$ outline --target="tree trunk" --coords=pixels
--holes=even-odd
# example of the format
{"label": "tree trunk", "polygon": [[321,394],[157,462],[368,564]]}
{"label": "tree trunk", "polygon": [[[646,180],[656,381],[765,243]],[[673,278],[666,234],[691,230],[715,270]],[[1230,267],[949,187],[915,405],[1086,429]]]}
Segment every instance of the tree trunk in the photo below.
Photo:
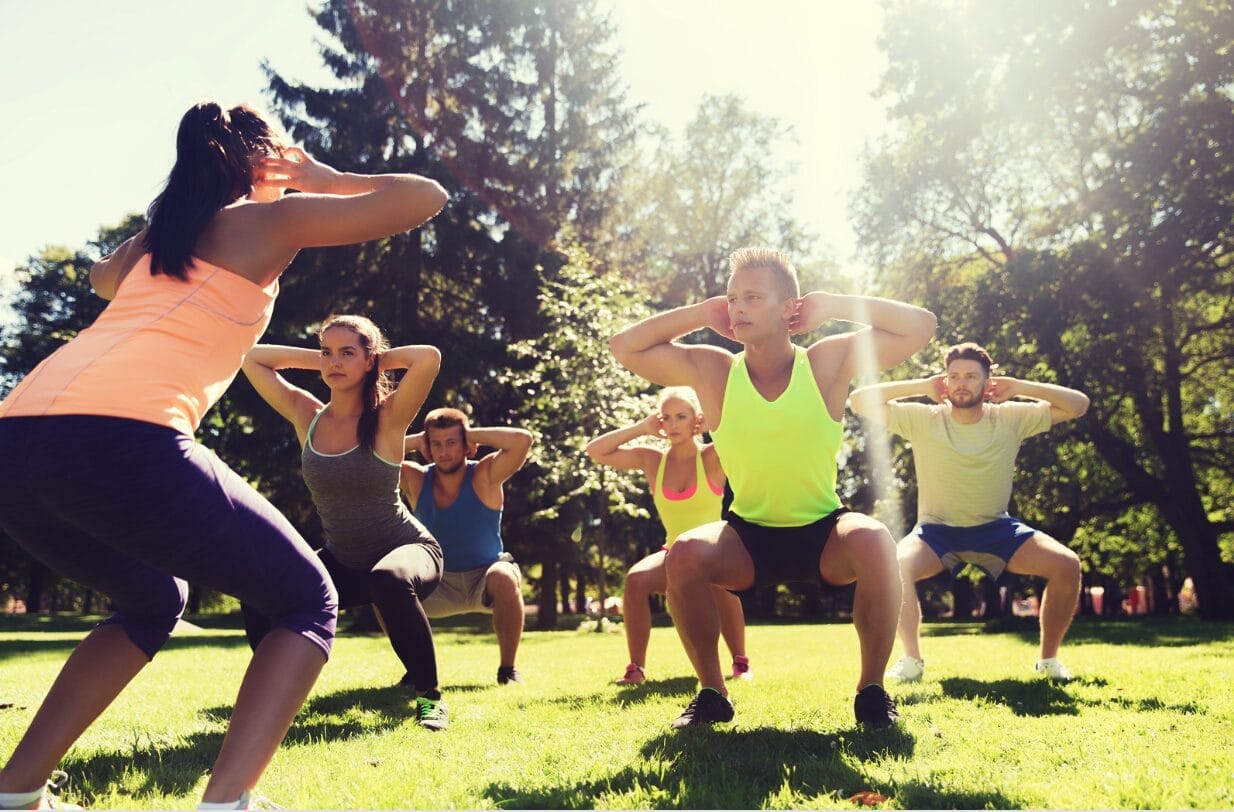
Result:
{"label": "tree trunk", "polygon": [[972,618],[974,607],[974,595],[972,582],[966,578],[957,577],[953,579],[952,591],[953,597],[953,618],[957,620],[968,620]]}
{"label": "tree trunk", "polygon": [[587,615],[586,587],[586,578],[583,564],[580,562],[576,564],[576,577],[575,608],[576,614]]}
{"label": "tree trunk", "polygon": [[1164,564],[1151,566],[1148,573],[1151,592],[1151,615],[1166,615],[1171,614],[1171,606],[1176,606],[1176,602],[1169,588],[1167,576],[1167,568]]}
{"label": "tree trunk", "polygon": [[569,575],[569,568],[566,563],[562,562],[559,567],[560,593],[561,607],[563,612],[571,613],[572,607],[570,599],[571,591],[571,585]]}
{"label": "tree trunk", "polygon": [[48,577],[51,571],[39,561],[31,559],[27,587],[27,592],[25,602],[27,612],[41,612]]}
{"label": "tree trunk", "polygon": [[998,579],[986,577],[982,580],[981,585],[984,601],[984,609],[983,618],[987,620],[1004,617],[1009,614],[1007,610],[1011,595],[1012,589],[1008,584],[1008,601],[1004,604],[1001,588]]}
{"label": "tree trunk", "polygon": [[539,597],[537,622],[536,626],[538,630],[555,630],[558,623],[558,580],[561,575],[558,552],[554,544],[545,545],[542,555],[542,575],[540,581],[540,593]]}
{"label": "tree trunk", "polygon": [[1102,616],[1106,617],[1118,617],[1122,611],[1123,591],[1117,579],[1103,576],[1102,580],[1105,590]]}

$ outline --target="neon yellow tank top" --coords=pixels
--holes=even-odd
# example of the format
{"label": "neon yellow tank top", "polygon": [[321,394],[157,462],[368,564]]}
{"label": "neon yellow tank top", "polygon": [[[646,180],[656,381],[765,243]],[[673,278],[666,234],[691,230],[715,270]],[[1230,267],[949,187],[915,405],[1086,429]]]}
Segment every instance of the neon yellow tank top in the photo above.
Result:
{"label": "neon yellow tank top", "polygon": [[729,373],[722,405],[721,426],[712,431],[712,438],[725,468],[734,496],[731,511],[749,522],[772,527],[802,526],[814,522],[841,507],[836,490],[837,456],[843,432],[842,424],[831,417],[814,378],[806,349],[795,345],[795,357],[787,389],[774,401],[767,401],[755,390],[745,363],[744,352],[737,355]]}
{"label": "neon yellow tank top", "polygon": [[665,494],[663,485],[668,453],[664,452],[661,458],[653,491],[653,501],[666,533],[666,546],[671,546],[678,536],[688,530],[720,519],[723,490],[716,492],[707,479],[701,451],[695,454],[696,464],[696,479],[694,489],[672,497]]}

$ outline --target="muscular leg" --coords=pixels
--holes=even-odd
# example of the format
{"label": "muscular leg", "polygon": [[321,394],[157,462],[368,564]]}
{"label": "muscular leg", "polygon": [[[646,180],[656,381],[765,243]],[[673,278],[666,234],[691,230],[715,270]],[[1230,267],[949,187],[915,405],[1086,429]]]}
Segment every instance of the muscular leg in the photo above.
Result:
{"label": "muscular leg", "polygon": [[901,583],[896,560],[896,546],[885,526],[872,518],[856,513],[846,513],[840,517],[820,557],[819,570],[821,577],[828,583],[839,585],[856,582],[853,617],[860,644],[861,670],[857,690],[871,684],[882,684],[884,672],[893,648],[902,597]]}
{"label": "muscular leg", "polygon": [[745,627],[742,603],[738,596],[727,590],[719,587],[713,587],[712,590],[718,615],[720,627],[720,632],[733,658],[746,655],[745,642]]}
{"label": "muscular leg", "polygon": [[1013,573],[1044,577],[1047,581],[1041,603],[1040,620],[1041,626],[1040,659],[1055,657],[1073,618],[1081,584],[1081,570],[1078,555],[1046,534],[1038,532],[1020,547],[1008,562],[1008,570]]}
{"label": "muscular leg", "polygon": [[941,561],[931,548],[914,533],[902,538],[897,545],[896,557],[901,580],[902,598],[899,617],[899,636],[905,654],[921,661],[919,631],[921,616],[921,608],[915,586],[916,582],[933,576],[944,570]]}
{"label": "muscular leg", "polygon": [[503,561],[493,564],[485,574],[485,590],[492,600],[492,623],[498,640],[500,667],[513,667],[524,626],[524,605],[519,575],[512,564]]}
{"label": "muscular leg", "polygon": [[623,602],[623,618],[630,663],[646,666],[647,649],[651,627],[650,594],[666,594],[667,582],[665,562],[666,552],[662,550],[646,557],[631,567],[626,578]]}
{"label": "muscular leg", "polygon": [[748,588],[754,581],[754,566],[738,535],[724,522],[715,522],[691,530],[676,541],[666,556],[667,590],[676,628],[685,650],[703,687],[713,689],[727,697],[727,690],[721,669],[718,649],[719,621],[711,586],[740,590]]}

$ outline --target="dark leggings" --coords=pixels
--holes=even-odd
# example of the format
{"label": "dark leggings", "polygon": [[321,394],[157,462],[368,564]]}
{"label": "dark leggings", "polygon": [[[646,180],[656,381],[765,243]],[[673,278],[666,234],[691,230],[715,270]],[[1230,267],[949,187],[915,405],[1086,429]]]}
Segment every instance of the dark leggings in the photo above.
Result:
{"label": "dark leggings", "polygon": [[117,612],[105,622],[119,624],[149,659],[164,645],[183,610],[189,581],[229,594],[255,606],[279,626],[296,632],[329,654],[337,615],[337,594],[322,564],[285,517],[203,445],[169,428],[123,418],[74,415],[0,418],[0,528],[32,556],[55,571],[109,597]]}
{"label": "dark leggings", "polygon": [[[432,630],[422,604],[438,585],[442,571],[442,552],[437,544],[413,543],[399,546],[382,557],[367,571],[349,568],[343,564],[328,550],[319,551],[318,556],[336,585],[341,609],[373,603],[379,610],[393,649],[405,668],[416,690],[422,692],[438,688],[438,676]],[[270,627],[270,621],[249,605],[241,605],[250,646],[256,647]]]}

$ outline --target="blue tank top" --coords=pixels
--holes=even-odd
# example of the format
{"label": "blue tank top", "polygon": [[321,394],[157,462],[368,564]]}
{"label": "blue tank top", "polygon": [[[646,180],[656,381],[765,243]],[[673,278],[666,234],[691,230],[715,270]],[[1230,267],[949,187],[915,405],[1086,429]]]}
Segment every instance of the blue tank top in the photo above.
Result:
{"label": "blue tank top", "polygon": [[429,465],[414,509],[415,515],[438,541],[443,549],[445,571],[457,572],[486,567],[498,559],[504,549],[500,533],[502,511],[488,508],[477,498],[472,479],[478,461],[467,461],[462,487],[455,502],[447,508],[436,507],[433,494],[436,465]]}

